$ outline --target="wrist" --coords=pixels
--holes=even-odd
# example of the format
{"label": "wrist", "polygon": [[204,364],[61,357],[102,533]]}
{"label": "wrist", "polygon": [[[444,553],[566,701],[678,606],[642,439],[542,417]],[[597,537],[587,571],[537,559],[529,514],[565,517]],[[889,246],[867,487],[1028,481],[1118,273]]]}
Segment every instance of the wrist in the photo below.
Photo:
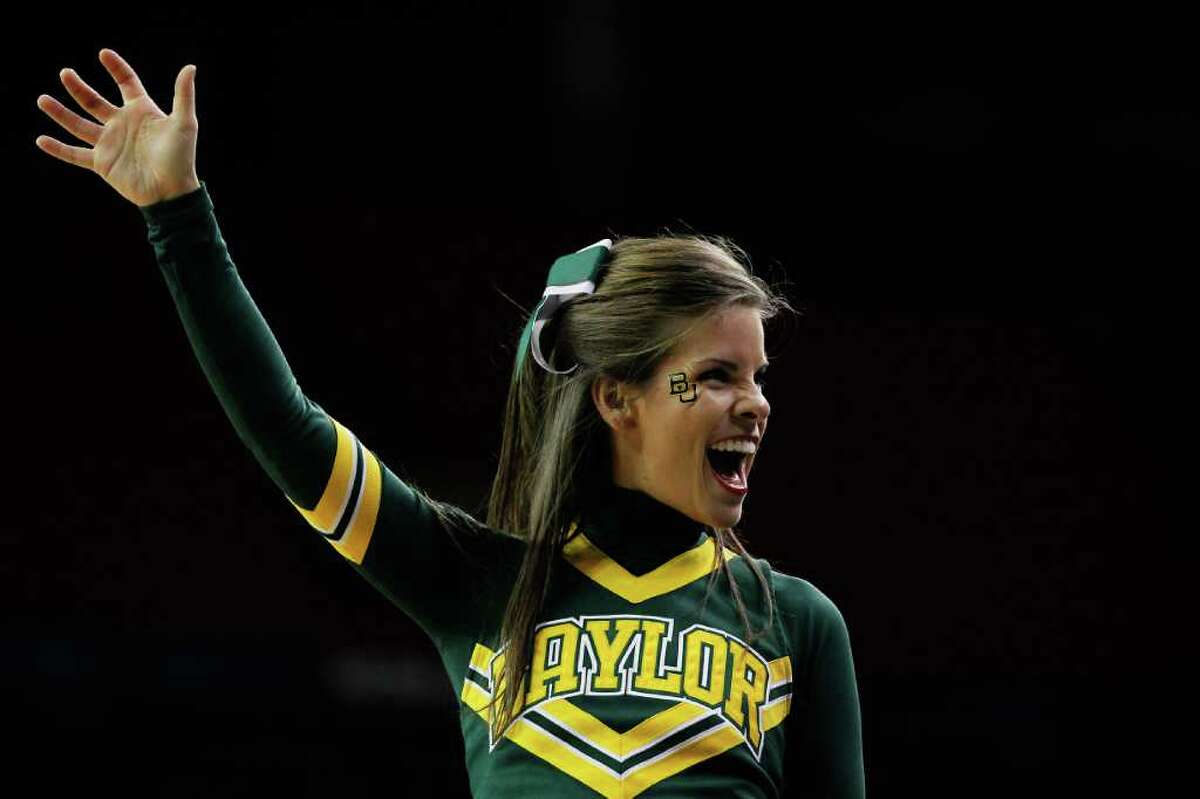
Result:
{"label": "wrist", "polygon": [[178,186],[168,191],[159,198],[158,202],[168,201],[191,193],[199,189],[201,185],[197,176],[194,174]]}

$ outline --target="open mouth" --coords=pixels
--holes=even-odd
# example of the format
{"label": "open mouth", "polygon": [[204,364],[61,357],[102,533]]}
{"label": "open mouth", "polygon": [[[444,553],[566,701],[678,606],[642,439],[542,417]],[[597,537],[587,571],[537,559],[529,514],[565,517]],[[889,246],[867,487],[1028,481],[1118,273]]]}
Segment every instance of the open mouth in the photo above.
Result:
{"label": "open mouth", "polygon": [[732,451],[725,451],[708,448],[706,452],[708,462],[718,483],[733,494],[743,495],[748,490],[746,468],[749,457],[747,453]]}

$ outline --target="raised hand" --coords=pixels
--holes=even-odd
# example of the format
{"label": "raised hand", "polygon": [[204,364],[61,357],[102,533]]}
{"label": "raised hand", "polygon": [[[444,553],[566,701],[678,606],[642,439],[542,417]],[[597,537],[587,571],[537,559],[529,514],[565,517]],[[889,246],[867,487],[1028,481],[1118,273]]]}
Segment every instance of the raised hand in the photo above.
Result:
{"label": "raised hand", "polygon": [[36,144],[42,151],[61,160],[94,171],[125,198],[139,206],[146,206],[191,192],[200,187],[195,167],[198,126],[195,105],[195,65],[183,66],[176,79],[173,107],[169,115],[163,113],[146,92],[135,72],[115,51],[106,48],[99,51],[99,59],[117,84],[123,103],[120,107],[113,105],[68,68],[59,73],[67,91],[100,125],[77,114],[49,95],[39,95],[37,106],[74,136],[92,148],[68,145],[46,135],[37,137]]}

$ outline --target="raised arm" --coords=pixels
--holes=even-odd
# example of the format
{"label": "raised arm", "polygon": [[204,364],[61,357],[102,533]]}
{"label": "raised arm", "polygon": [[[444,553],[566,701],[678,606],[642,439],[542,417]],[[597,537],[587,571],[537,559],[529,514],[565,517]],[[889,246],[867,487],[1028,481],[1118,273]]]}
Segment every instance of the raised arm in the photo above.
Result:
{"label": "raised arm", "polygon": [[386,464],[355,435],[302,392],[276,340],[234,266],[220,232],[205,183],[198,190],[141,209],[161,269],[199,363],[237,433],[299,514],[383,593],[412,616],[440,643],[448,639],[461,623],[479,623],[483,609],[472,603],[479,598],[477,568],[491,556],[482,550],[495,542],[482,530],[470,541],[443,528],[429,505],[387,468]]}
{"label": "raised arm", "polygon": [[124,106],[112,106],[69,69],[60,73],[67,90],[101,125],[81,118],[45,94],[38,99],[39,107],[93,149],[66,145],[45,135],[37,138],[39,148],[58,159],[93,171],[139,208],[147,225],[149,239],[199,364],[240,438],[302,517],[380,590],[415,619],[440,645],[470,634],[488,612],[492,597],[480,591],[482,564],[502,562],[513,541],[478,528],[450,529],[435,516],[432,505],[400,480],[351,432],[303,394],[276,340],[245,287],[218,228],[211,196],[195,172],[196,119],[193,65],[184,67],[177,78],[174,109],[166,116],[146,94],[132,68],[113,51],[105,49],[99,57],[121,89]]}
{"label": "raised arm", "polygon": [[[190,193],[141,208],[155,255],[198,362],[240,438],[279,488],[302,509],[315,509],[324,491],[337,448],[337,430],[331,418],[303,394],[276,340],[236,270],[218,226],[206,184]],[[362,491],[367,507],[378,506],[380,483],[377,464],[373,464]],[[375,521],[372,513],[362,517],[363,524]],[[350,559],[361,563],[361,551]]]}

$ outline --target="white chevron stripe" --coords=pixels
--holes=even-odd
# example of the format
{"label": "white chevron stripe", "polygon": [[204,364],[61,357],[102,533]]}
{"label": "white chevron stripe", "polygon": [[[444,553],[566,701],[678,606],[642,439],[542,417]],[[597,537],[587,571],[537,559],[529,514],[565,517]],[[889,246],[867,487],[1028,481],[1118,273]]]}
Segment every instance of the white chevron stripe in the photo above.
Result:
{"label": "white chevron stripe", "polygon": [[[360,445],[354,434],[347,429],[351,451],[351,463],[348,472],[347,482],[342,492],[342,499],[330,530],[322,531],[327,535],[331,535],[336,531],[348,505],[353,489],[355,477],[360,467]],[[359,493],[359,503],[363,492]]]}
{"label": "white chevron stripe", "polygon": [[[682,724],[643,746],[629,752],[622,760],[632,757],[650,749],[668,737],[688,727],[692,726],[717,714],[716,710]],[[688,740],[694,740],[712,732],[707,729],[705,732]],[[646,764],[640,764],[625,773],[629,774]],[[652,762],[664,756],[660,754],[646,762]],[[714,725],[713,730],[720,729],[721,725]],[[674,751],[679,747],[674,747],[669,751]],[[723,723],[729,726],[728,722]]]}
{"label": "white chevron stripe", "polygon": [[[365,459],[365,455],[361,455],[361,460],[365,461],[362,465],[362,485],[355,502],[355,507],[348,523],[345,528],[346,533],[353,529],[356,520],[358,516],[363,503],[364,498],[367,492],[367,479]],[[356,466],[360,460],[360,454],[364,452],[356,438],[355,441]]]}
{"label": "white chevron stripe", "polygon": [[695,742],[714,734],[729,726],[728,721],[707,729],[648,759],[636,765],[624,772],[623,777],[627,779],[631,775],[664,759]]}
{"label": "white chevron stripe", "polygon": [[[547,719],[556,726],[565,730],[607,756],[619,762],[623,762],[657,745],[667,738],[716,714],[717,710],[712,710],[701,716],[694,717],[668,730],[642,746],[623,754],[612,751],[592,740],[588,736],[564,721],[545,712],[541,705],[525,712],[535,712]],[[578,751],[568,743],[559,739],[561,743],[574,751]],[[568,701],[564,699],[558,701]]]}
{"label": "white chevron stripe", "polygon": [[526,727],[570,750],[572,754],[600,770],[610,775],[615,779],[621,779],[622,775],[585,754],[538,725],[526,722]]}
{"label": "white chevron stripe", "polygon": [[[652,748],[667,738],[688,727],[695,725],[719,713],[714,709],[702,716],[695,717],[665,732],[646,744],[622,755],[603,747],[575,728],[543,711],[543,707],[539,706],[522,712],[516,719],[519,720],[529,713],[535,712],[555,725],[587,743],[590,747],[621,763],[639,754]],[[533,728],[565,747],[573,753],[607,771],[616,777],[620,775],[603,766],[567,742],[538,725],[528,724]],[[653,762],[685,745],[725,726],[733,727],[727,721],[695,736],[666,752],[651,758],[647,763]],[[477,684],[469,681],[464,681],[464,687],[478,693],[489,703],[493,694]],[[630,773],[646,764],[640,764],[626,773]]]}

